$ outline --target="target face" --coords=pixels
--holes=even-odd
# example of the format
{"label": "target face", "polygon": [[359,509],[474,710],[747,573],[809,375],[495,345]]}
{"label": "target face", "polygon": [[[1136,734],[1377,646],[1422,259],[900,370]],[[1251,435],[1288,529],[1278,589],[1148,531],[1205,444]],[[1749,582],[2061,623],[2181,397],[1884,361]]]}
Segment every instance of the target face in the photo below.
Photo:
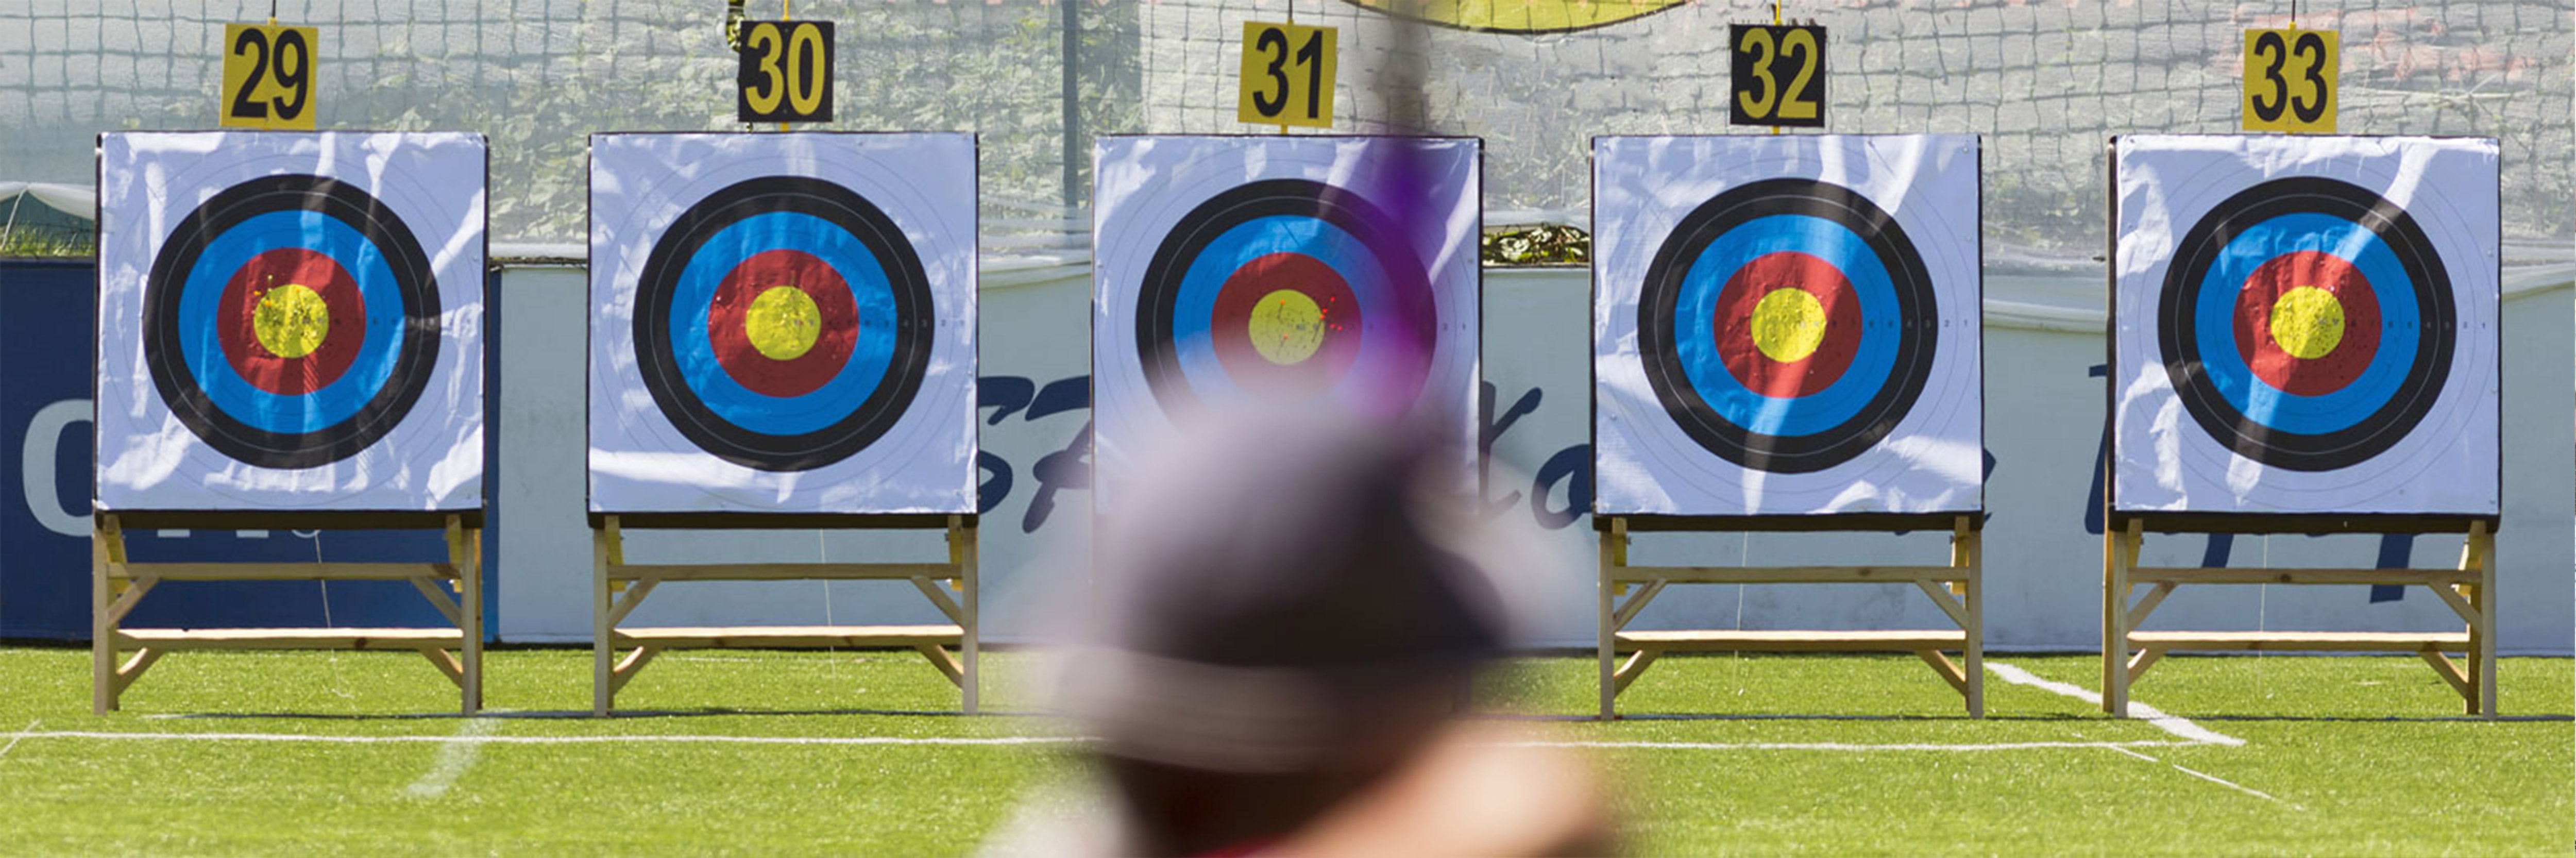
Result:
{"label": "target face", "polygon": [[2262,183],[2220,203],[2183,237],[2158,304],[2159,350],[2186,412],[2208,433],[2242,456],[2277,468],[2324,472],[2358,465],[2386,451],[2419,426],[2439,395],[2455,352],[2458,317],[2448,276],[2423,230],[2406,211],[2364,188],[2332,179],[2299,176]]}
{"label": "target face", "polygon": [[1467,138],[1319,137],[1106,137],[1097,145],[1094,240],[1095,306],[1093,341],[1095,504],[1116,502],[1118,475],[1197,412],[1259,402],[1337,408],[1389,423],[1412,423],[1459,440],[1462,450],[1474,450],[1477,329],[1478,142]]}
{"label": "target face", "polygon": [[912,246],[883,211],[844,187],[801,177],[763,177],[720,188],[683,213],[652,248],[638,285],[633,333],[644,385],[678,430],[705,451],[732,463],[767,471],[806,471],[847,458],[884,435],[903,414],[921,385],[928,361],[932,307],[926,271]]}
{"label": "target face", "polygon": [[1891,434],[1926,386],[1939,335],[1932,278],[1911,241],[1888,213],[1846,187],[1819,181],[1777,178],[1729,190],[1687,214],[1662,246],[1646,276],[1637,325],[1649,383],[1682,430],[1712,452],[1747,469],[1810,474],[1851,460]]}
{"label": "target face", "polygon": [[[1975,297],[1978,292],[1974,138],[1823,137],[1804,139],[1713,138],[1604,138],[1596,142],[1596,233],[1601,259],[1596,288],[1597,433],[1602,439],[1598,509],[1619,513],[1728,514],[1951,511],[1976,504],[1977,483],[1941,474],[1939,453],[1977,455]],[[1927,160],[1940,166],[1912,175],[1894,165]],[[1907,449],[1948,443],[1933,455]]]}
{"label": "target face", "polygon": [[181,220],[154,260],[143,296],[145,362],[156,388],[183,425],[216,450],[245,464],[274,469],[308,468],[349,459],[386,436],[421,398],[439,349],[440,303],[429,260],[409,228],[371,195],[349,183],[311,174],[257,178],[225,189]]}
{"label": "target face", "polygon": [[474,135],[412,134],[137,133],[103,139],[98,491],[102,504],[127,509],[247,509],[323,506],[339,509],[459,509],[480,503],[483,143]]}
{"label": "target face", "polygon": [[[1349,190],[1299,178],[1249,183],[1219,194],[1192,210],[1166,236],[1146,268],[1137,303],[1135,346],[1153,396],[1170,412],[1187,412],[1204,398],[1329,396],[1365,387],[1406,404],[1417,398],[1428,378],[1438,334],[1438,312],[1423,265],[1384,212]],[[1353,375],[1366,355],[1367,377]]]}
{"label": "target face", "polygon": [[592,508],[601,511],[972,512],[973,508],[974,147],[965,134],[612,134],[593,137]]}
{"label": "target face", "polygon": [[[2123,138],[2121,222],[2170,222],[2179,232],[2167,245],[2131,227],[2123,229],[2118,355],[2130,384],[2119,405],[2122,464],[2114,491],[2124,509],[2332,512],[2480,512],[2494,462],[2438,481],[2467,483],[2470,497],[2427,505],[2428,489],[2401,486],[2431,477],[2438,463],[2492,448],[2495,183],[2491,154],[2481,169],[2478,142],[2339,138],[2233,144],[2222,138]],[[2147,409],[2180,415],[2162,429],[2148,429]],[[2150,210],[2149,189],[2170,195],[2163,211]],[[2438,167],[2455,174],[2437,184],[2426,171]]]}

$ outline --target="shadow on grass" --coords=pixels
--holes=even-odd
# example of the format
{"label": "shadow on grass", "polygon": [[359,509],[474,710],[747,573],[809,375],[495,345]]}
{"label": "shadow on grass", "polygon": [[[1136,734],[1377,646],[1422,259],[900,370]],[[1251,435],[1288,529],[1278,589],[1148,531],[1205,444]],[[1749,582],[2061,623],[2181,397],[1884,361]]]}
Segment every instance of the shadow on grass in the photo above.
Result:
{"label": "shadow on grass", "polygon": [[[1644,713],[1622,712],[1611,719],[1622,721],[1861,721],[1866,722],[2097,721],[2104,717],[2069,713],[2006,715],[1990,714],[1982,718],[1972,718],[1964,714],[1927,715],[1909,714],[1691,713]],[[1470,713],[1467,717],[1477,720],[1551,722],[1589,722],[1601,720],[1590,714],[1525,713]]]}
{"label": "shadow on grass", "polygon": [[971,719],[1029,719],[1050,717],[1052,713],[1037,711],[1000,711],[987,709],[972,715],[956,710],[903,710],[852,708],[830,709],[737,709],[712,707],[697,709],[620,709],[607,716],[597,716],[590,710],[486,710],[470,716],[455,712],[411,713],[315,713],[279,712],[156,713],[137,716],[148,720],[244,720],[381,721],[489,719],[562,720],[621,720],[658,718],[860,716]]}

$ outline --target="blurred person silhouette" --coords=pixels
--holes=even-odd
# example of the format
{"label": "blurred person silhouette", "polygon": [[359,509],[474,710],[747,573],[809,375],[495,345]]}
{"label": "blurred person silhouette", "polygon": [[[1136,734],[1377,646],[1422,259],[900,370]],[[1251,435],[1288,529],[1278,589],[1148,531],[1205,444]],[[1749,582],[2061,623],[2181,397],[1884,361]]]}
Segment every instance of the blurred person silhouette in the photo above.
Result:
{"label": "blurred person silhouette", "polygon": [[1097,531],[1090,617],[1060,674],[1063,708],[1088,737],[1088,789],[1058,790],[1030,802],[987,848],[996,855],[1504,855],[1599,854],[1613,845],[1590,762],[1561,747],[1515,741],[1520,725],[1460,719],[1471,672],[1503,651],[1521,578],[1542,570],[1549,553],[1533,540],[1474,516],[1466,453],[1414,431],[1309,408],[1249,411],[1197,422],[1139,471]]}

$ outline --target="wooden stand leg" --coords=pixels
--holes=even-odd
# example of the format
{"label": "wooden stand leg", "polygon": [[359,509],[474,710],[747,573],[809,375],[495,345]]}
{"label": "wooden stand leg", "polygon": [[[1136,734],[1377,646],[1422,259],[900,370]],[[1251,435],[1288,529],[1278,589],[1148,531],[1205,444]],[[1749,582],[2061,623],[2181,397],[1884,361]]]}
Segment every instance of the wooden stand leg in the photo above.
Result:
{"label": "wooden stand leg", "polygon": [[613,645],[611,607],[612,594],[608,572],[609,559],[616,518],[612,515],[602,527],[593,529],[593,564],[594,579],[591,587],[594,605],[594,716],[608,716],[613,708],[615,689],[611,683]]}
{"label": "wooden stand leg", "polygon": [[93,520],[93,715],[103,715],[118,708],[119,692],[116,682],[114,634],[117,624],[108,611],[111,601],[108,572],[112,554],[121,554],[121,535],[117,531],[117,518],[111,514]]}
{"label": "wooden stand leg", "polygon": [[2467,550],[2475,560],[2478,582],[2469,599],[2476,619],[2469,626],[2469,667],[2473,697],[2468,702],[2468,714],[2489,718],[2496,717],[2496,647],[2495,638],[2497,601],[2494,596],[2495,578],[2495,562],[2492,536],[2483,522],[2473,523],[2469,536]]}
{"label": "wooden stand leg", "polygon": [[1982,598],[1982,559],[1981,536],[1978,531],[1965,529],[1964,524],[1958,538],[1967,575],[1963,595],[1967,619],[1965,648],[1963,652],[1968,715],[1973,718],[1982,718],[1985,713],[1983,670]]}
{"label": "wooden stand leg", "polygon": [[1598,546],[1597,607],[1598,632],[1597,641],[1598,673],[1598,719],[1606,721],[1615,717],[1614,706],[1618,689],[1614,682],[1615,667],[1614,638],[1617,631],[1613,615],[1615,593],[1614,574],[1619,565],[1618,558],[1625,552],[1618,550],[1625,539],[1625,519],[1613,518],[1610,530],[1600,533]]}
{"label": "wooden stand leg", "polygon": [[2124,531],[2106,532],[2106,559],[2104,605],[2103,681],[2103,711],[2118,717],[2128,717],[2128,646],[2129,572],[2139,556],[2143,537],[2141,521],[2133,519]]}
{"label": "wooden stand leg", "polygon": [[970,715],[979,713],[980,684],[978,669],[980,648],[979,641],[979,547],[977,527],[961,525],[961,517],[951,517],[952,532],[958,533],[957,559],[961,586],[962,675],[960,680],[963,712]]}
{"label": "wooden stand leg", "polygon": [[482,528],[474,528],[467,531],[469,564],[467,579],[465,613],[471,624],[465,634],[467,714],[478,714],[484,705],[484,642],[486,630],[484,607],[486,593],[483,571]]}
{"label": "wooden stand leg", "polygon": [[2107,524],[2103,532],[2102,555],[2102,603],[2099,621],[2099,650],[2101,654],[2100,687],[2105,690],[2101,706],[2104,712],[2112,712],[2112,707],[2108,692],[2119,657],[2114,639],[2120,627],[2116,615],[2120,607],[2116,596],[2114,567],[2120,560],[2122,539],[2119,531]]}
{"label": "wooden stand leg", "polygon": [[469,716],[478,713],[481,707],[481,661],[482,641],[480,549],[480,529],[464,527],[460,516],[447,516],[446,534],[449,562],[458,572],[457,589],[462,603],[455,616],[461,636],[461,662],[457,678],[460,689],[462,713]]}

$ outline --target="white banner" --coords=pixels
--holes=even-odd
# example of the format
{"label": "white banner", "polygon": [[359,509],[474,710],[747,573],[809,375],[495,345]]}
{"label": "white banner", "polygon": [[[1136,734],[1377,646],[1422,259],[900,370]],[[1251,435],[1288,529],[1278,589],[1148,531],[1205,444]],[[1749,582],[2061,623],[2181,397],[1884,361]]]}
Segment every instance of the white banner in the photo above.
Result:
{"label": "white banner", "polygon": [[1098,473],[1112,475],[1151,452],[1186,412],[1260,399],[1329,402],[1370,416],[1434,427],[1474,454],[1479,332],[1479,140],[1457,138],[1248,136],[1240,137],[1103,137],[1095,145],[1093,384],[1096,411],[1095,460]]}
{"label": "white banner", "polygon": [[110,133],[101,138],[96,504],[104,510],[455,510],[480,508],[483,466],[486,146],[477,133]]}
{"label": "white banner", "polygon": [[1731,515],[1977,511],[1982,506],[1979,141],[1971,136],[1800,136],[1606,137],[1595,139],[1595,252],[1594,339],[1597,512],[1605,514]]}
{"label": "white banner", "polygon": [[591,137],[589,508],[594,511],[751,511],[821,513],[973,513],[976,499],[976,147],[968,134],[602,134]]}
{"label": "white banner", "polygon": [[2247,136],[2131,136],[2115,141],[2114,383],[2114,508],[2129,511],[2496,514],[2499,510],[2499,183],[2497,143],[2489,139]]}

